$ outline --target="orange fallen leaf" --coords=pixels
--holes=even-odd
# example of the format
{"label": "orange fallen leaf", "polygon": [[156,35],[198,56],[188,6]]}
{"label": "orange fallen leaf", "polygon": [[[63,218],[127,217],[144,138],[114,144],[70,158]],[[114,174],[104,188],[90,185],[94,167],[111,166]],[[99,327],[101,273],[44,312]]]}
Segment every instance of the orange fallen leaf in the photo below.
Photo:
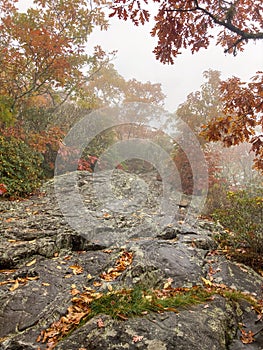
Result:
{"label": "orange fallen leaf", "polygon": [[82,266],[81,268],[81,266],[76,264],[77,265],[72,265],[68,267],[73,270],[73,274],[76,275],[83,273],[84,270]]}
{"label": "orange fallen leaf", "polygon": [[241,334],[242,332],[241,338],[240,338],[243,344],[249,344],[254,342],[255,340],[254,335],[255,334],[251,331],[246,332],[244,329],[241,329]]}
{"label": "orange fallen leaf", "polygon": [[105,327],[105,326],[103,321],[100,317],[97,322],[97,326],[98,328],[102,328]]}
{"label": "orange fallen leaf", "polygon": [[166,283],[165,283],[163,288],[166,289],[167,289],[172,285],[170,284],[174,281],[173,280],[172,278],[168,278]]}
{"label": "orange fallen leaf", "polygon": [[103,215],[104,216],[102,217],[107,219],[111,217],[112,216],[108,213],[104,213]]}
{"label": "orange fallen leaf", "polygon": [[39,278],[39,276],[35,276],[31,277],[32,276],[27,276],[24,280],[25,283],[27,280],[31,281],[40,279]]}
{"label": "orange fallen leaf", "polygon": [[16,218],[9,218],[4,221],[8,222],[11,222],[16,220]]}
{"label": "orange fallen leaf", "polygon": [[111,268],[109,268],[107,272],[108,273],[104,272],[99,277],[106,281],[110,281],[114,280],[119,276],[120,276],[122,271],[126,270],[127,267],[132,263],[133,259],[133,255],[131,252],[123,251],[119,259],[117,259],[115,267]]}
{"label": "orange fallen leaf", "polygon": [[80,293],[80,291],[78,289],[74,288],[72,288],[70,292],[73,296],[74,296]]}
{"label": "orange fallen leaf", "polygon": [[94,280],[93,284],[95,287],[99,287],[103,284],[101,282],[95,281]]}
{"label": "orange fallen leaf", "polygon": [[10,291],[14,291],[15,290],[19,287],[19,283],[18,280],[15,280],[15,282],[13,286],[9,288]]}
{"label": "orange fallen leaf", "polygon": [[5,269],[7,270],[4,269],[2,270],[0,270],[0,273],[6,274],[10,274],[15,272],[17,270],[15,269],[9,269],[11,270]]}
{"label": "orange fallen leaf", "polygon": [[142,341],[142,339],[145,337],[141,336],[136,336],[138,335],[134,336],[132,341],[134,342],[132,343],[136,343]]}

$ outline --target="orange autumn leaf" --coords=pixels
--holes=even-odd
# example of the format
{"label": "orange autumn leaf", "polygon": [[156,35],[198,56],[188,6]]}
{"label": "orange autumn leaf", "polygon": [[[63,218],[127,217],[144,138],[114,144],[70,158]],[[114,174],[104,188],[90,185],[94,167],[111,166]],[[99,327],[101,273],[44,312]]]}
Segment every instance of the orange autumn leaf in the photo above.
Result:
{"label": "orange autumn leaf", "polygon": [[74,265],[69,266],[69,268],[73,270],[73,274],[76,275],[83,273],[84,270],[83,267],[79,266],[81,265],[76,264]]}
{"label": "orange autumn leaf", "polygon": [[97,327],[100,328],[104,328],[105,326],[103,321],[100,317],[97,322]]}
{"label": "orange autumn leaf", "polygon": [[12,287],[9,288],[10,291],[12,291],[16,290],[19,286],[19,281],[17,280],[15,280],[15,282]]}
{"label": "orange autumn leaf", "polygon": [[114,267],[108,269],[108,271],[101,274],[100,273],[100,278],[106,281],[110,281],[114,280],[121,275],[122,272],[132,263],[133,259],[133,253],[124,251],[121,255],[120,258],[118,258]]}
{"label": "orange autumn leaf", "polygon": [[241,340],[243,344],[249,344],[254,342],[255,341],[254,334],[251,330],[247,332],[243,329],[241,331],[242,336],[241,334]]}

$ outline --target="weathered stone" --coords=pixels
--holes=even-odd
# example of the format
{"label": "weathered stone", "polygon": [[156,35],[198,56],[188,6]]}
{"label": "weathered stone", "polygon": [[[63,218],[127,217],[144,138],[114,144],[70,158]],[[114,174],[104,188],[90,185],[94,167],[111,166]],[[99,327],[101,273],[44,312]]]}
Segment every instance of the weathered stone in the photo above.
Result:
{"label": "weathered stone", "polygon": [[[203,284],[203,278],[248,293],[262,300],[263,278],[246,266],[229,261],[223,256],[212,254],[217,245],[214,239],[214,234],[222,229],[214,223],[204,220],[193,218],[193,224],[183,220],[190,199],[183,196],[180,203],[175,192],[170,194],[173,198],[171,207],[176,211],[174,217],[168,225],[164,223],[165,213],[159,208],[162,188],[154,173],[146,174],[142,176],[117,171],[112,181],[113,191],[116,200],[127,198],[126,205],[121,208],[117,200],[115,210],[109,210],[108,205],[112,204],[112,194],[105,192],[104,205],[96,195],[96,185],[103,187],[108,178],[103,173],[95,177],[85,172],[77,172],[78,183],[73,186],[70,174],[61,175],[58,180],[61,186],[61,194],[65,193],[66,203],[70,203],[72,188],[77,189],[81,195],[89,221],[75,213],[80,230],[76,230],[62,212],[53,188],[54,180],[49,181],[43,188],[43,194],[19,202],[0,201],[1,222],[0,233],[0,350],[44,350],[46,345],[35,341],[42,330],[47,328],[65,314],[71,303],[72,296],[70,292],[73,286],[81,291],[86,287],[94,288],[98,291],[106,292],[111,288],[120,289],[124,287],[131,288],[137,285],[147,288],[161,289],[169,278],[172,287],[190,287]],[[263,323],[258,321],[256,312],[247,301],[231,301],[221,296],[217,296],[205,305],[192,306],[187,309],[180,309],[178,313],[168,312],[161,314],[150,313],[124,321],[114,320],[105,315],[100,315],[78,327],[67,337],[59,342],[56,348],[62,350],[78,350],[82,348],[90,350],[112,349],[183,350],[263,350],[263,331],[256,334],[254,343],[243,345],[240,339],[240,323],[248,331],[258,332]],[[116,265],[116,261],[123,250],[131,251],[133,255],[133,262],[115,281],[106,282],[99,276]],[[100,317],[104,321],[104,327],[98,329],[97,322]],[[74,266],[80,266],[83,270],[74,274]],[[180,211],[177,207],[184,202],[186,206]],[[134,201],[134,192],[139,200]],[[20,281],[15,289],[15,281]]]}

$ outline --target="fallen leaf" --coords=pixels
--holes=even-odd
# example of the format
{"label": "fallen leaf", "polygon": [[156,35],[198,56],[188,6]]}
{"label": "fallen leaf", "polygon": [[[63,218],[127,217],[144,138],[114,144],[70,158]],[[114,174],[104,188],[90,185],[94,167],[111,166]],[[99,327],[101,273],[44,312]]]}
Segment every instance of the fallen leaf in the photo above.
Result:
{"label": "fallen leaf", "polygon": [[165,283],[163,288],[166,289],[167,289],[172,285],[170,284],[174,281],[173,280],[172,278],[168,278],[166,283]]}
{"label": "fallen leaf", "polygon": [[136,343],[142,341],[142,339],[145,337],[141,336],[136,336],[138,335],[134,336],[132,341],[134,342],[132,343]]}
{"label": "fallen leaf", "polygon": [[95,281],[94,280],[93,284],[95,287],[99,287],[103,284],[101,282]]}
{"label": "fallen leaf", "polygon": [[31,281],[34,280],[38,280],[39,278],[39,276],[35,276],[31,277],[32,276],[28,276],[24,279],[27,280]]}
{"label": "fallen leaf", "polygon": [[243,344],[249,344],[254,342],[255,340],[254,335],[255,334],[251,331],[246,332],[244,329],[241,329],[241,334],[242,332],[241,338],[240,338]]}
{"label": "fallen leaf", "polygon": [[11,222],[16,220],[16,218],[9,218],[4,221],[8,222]]}
{"label": "fallen leaf", "polygon": [[123,320],[128,320],[128,316],[127,318],[125,315],[118,313],[117,316]]}
{"label": "fallen leaf", "polygon": [[45,282],[42,282],[42,286],[50,286],[50,284]]}
{"label": "fallen leaf", "polygon": [[0,282],[0,286],[2,285],[11,284],[9,283],[13,283],[16,281],[14,280],[6,280],[8,281],[4,281]]}
{"label": "fallen leaf", "polygon": [[68,267],[73,270],[73,274],[76,275],[83,273],[84,270],[82,266],[81,268],[81,266],[76,264],[77,265],[72,265]]}
{"label": "fallen leaf", "polygon": [[106,281],[110,281],[114,280],[119,276],[120,276],[122,271],[126,270],[127,267],[132,263],[133,259],[133,253],[125,251],[123,251],[119,259],[117,259],[115,267],[109,268],[107,273],[105,272],[104,271],[101,275],[100,273],[100,278]]}
{"label": "fallen leaf", "polygon": [[70,293],[74,296],[81,293],[80,292],[78,289],[74,288],[72,289],[71,289]]}
{"label": "fallen leaf", "polygon": [[105,326],[103,321],[100,317],[97,322],[97,326],[98,328],[102,328],[105,327]]}
{"label": "fallen leaf", "polygon": [[7,270],[4,269],[2,270],[0,270],[0,273],[6,274],[10,274],[15,272],[17,270],[15,269],[11,269],[9,270],[5,269]]}
{"label": "fallen leaf", "polygon": [[9,290],[12,291],[16,290],[19,286],[19,284],[18,280],[15,280],[15,282],[13,286],[12,287],[11,286]]}
{"label": "fallen leaf", "polygon": [[210,280],[204,279],[206,278],[201,277],[201,278],[205,285],[212,286],[213,284]]}
{"label": "fallen leaf", "polygon": [[63,260],[69,260],[73,257],[69,256],[67,256],[63,258],[65,259]]}
{"label": "fallen leaf", "polygon": [[27,267],[29,267],[35,264],[36,263],[36,259],[35,259],[31,261],[26,264]]}

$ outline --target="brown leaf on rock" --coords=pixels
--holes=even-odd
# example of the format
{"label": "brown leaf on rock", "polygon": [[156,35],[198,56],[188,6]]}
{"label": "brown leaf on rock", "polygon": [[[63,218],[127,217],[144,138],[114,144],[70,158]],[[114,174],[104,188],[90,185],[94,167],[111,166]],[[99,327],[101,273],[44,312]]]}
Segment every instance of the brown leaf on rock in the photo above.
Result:
{"label": "brown leaf on rock", "polygon": [[[66,315],[62,316],[58,321],[52,323],[50,327],[45,330],[43,330],[37,339],[38,342],[47,343],[47,349],[51,350],[54,349],[59,340],[63,338],[66,335],[80,323],[82,319],[83,319],[89,315],[91,310],[90,305],[92,301],[101,297],[102,295],[101,293],[97,293],[93,290],[89,290],[83,293],[79,293],[71,299],[72,303],[73,304],[68,307]],[[73,290],[76,290],[75,285],[72,285]]]}
{"label": "brown leaf on rock", "polygon": [[16,290],[19,286],[18,278],[17,280],[16,278],[15,282],[12,287],[9,288],[10,291],[12,291]]}
{"label": "brown leaf on rock", "polygon": [[243,344],[249,344],[254,342],[255,340],[254,335],[255,335],[251,330],[247,332],[243,329],[241,329],[241,340]]}
{"label": "brown leaf on rock", "polygon": [[142,341],[142,339],[145,337],[141,336],[138,336],[136,335],[134,336],[132,341],[134,342],[132,343],[136,343]]}
{"label": "brown leaf on rock", "polygon": [[84,270],[83,267],[79,266],[81,265],[76,264],[74,265],[69,266],[69,268],[73,270],[73,274],[76,275],[83,273]]}
{"label": "brown leaf on rock", "polygon": [[108,270],[107,272],[103,272],[100,276],[100,278],[106,281],[110,281],[114,280],[119,276],[120,276],[123,271],[132,263],[133,259],[133,253],[131,252],[123,251],[120,257],[118,258],[114,267],[109,269]]}
{"label": "brown leaf on rock", "polygon": [[105,326],[103,321],[100,317],[97,322],[97,327],[100,328],[104,328]]}

